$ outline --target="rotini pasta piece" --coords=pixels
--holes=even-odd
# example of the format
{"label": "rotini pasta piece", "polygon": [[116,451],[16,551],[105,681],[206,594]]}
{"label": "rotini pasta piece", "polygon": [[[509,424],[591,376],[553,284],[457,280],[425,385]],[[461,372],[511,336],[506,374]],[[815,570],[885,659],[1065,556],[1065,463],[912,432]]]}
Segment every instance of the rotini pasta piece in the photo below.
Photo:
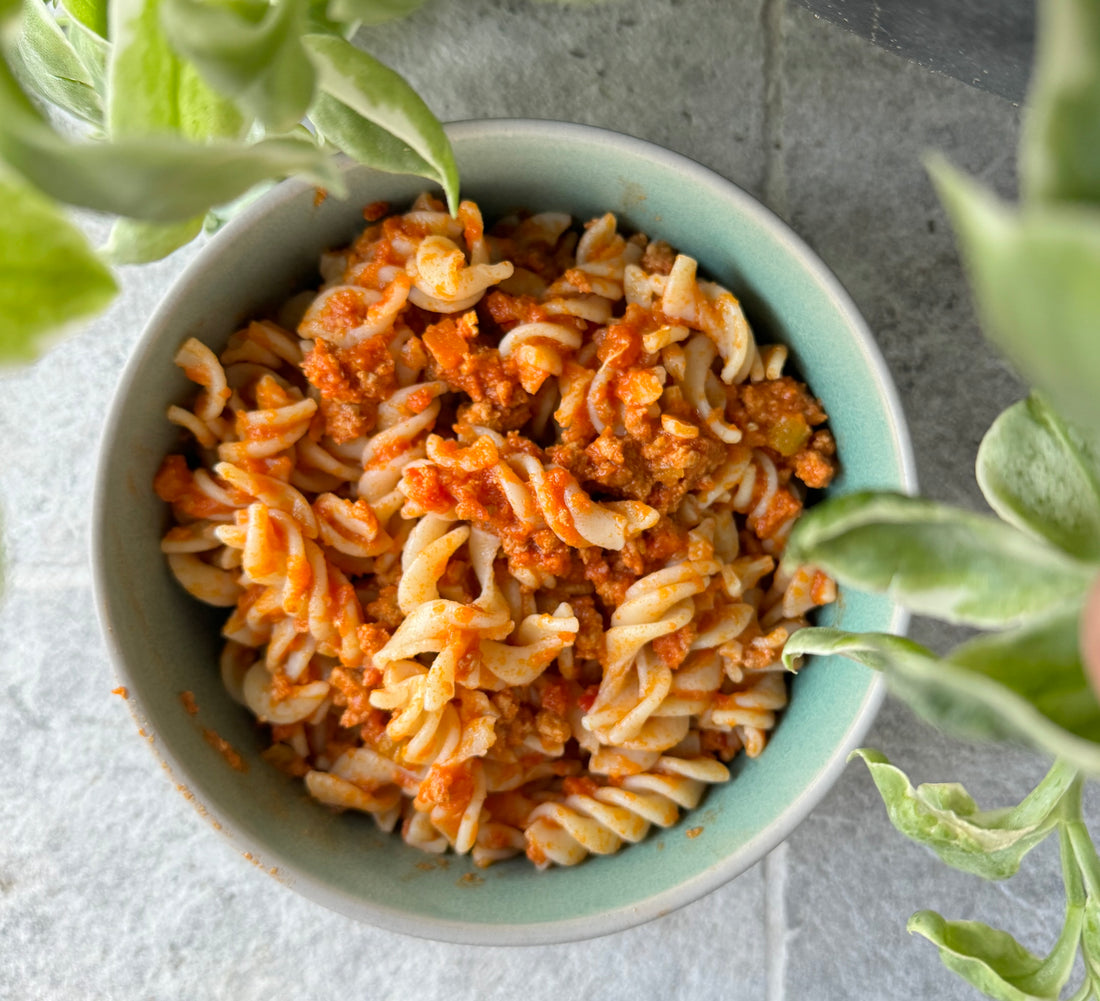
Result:
{"label": "rotini pasta piece", "polygon": [[330,493],[323,493],[314,501],[312,509],[316,520],[318,537],[325,545],[346,555],[365,559],[379,555],[392,548],[394,542],[381,526],[371,506],[361,499],[353,502]]}
{"label": "rotini pasta piece", "polygon": [[282,363],[296,370],[301,364],[303,353],[299,343],[293,336],[272,321],[263,320],[253,322],[233,335],[221,357],[222,363],[227,366],[242,362],[252,362],[276,371]]}
{"label": "rotini pasta piece", "polygon": [[536,394],[548,377],[561,375],[563,371],[563,354],[574,351],[582,345],[582,335],[576,329],[556,323],[537,321],[517,325],[502,338],[498,346],[498,350],[502,358],[515,358],[520,383],[527,392]]}
{"label": "rotini pasta piece", "polygon": [[267,670],[272,674],[280,673],[293,682],[297,682],[306,671],[317,652],[317,639],[311,635],[298,630],[293,619],[283,618],[274,623],[268,640],[264,660]]}
{"label": "rotini pasta piece", "polygon": [[[412,660],[425,654],[435,653],[424,697],[426,710],[435,711],[455,695],[455,678],[458,662],[478,640],[502,639],[514,629],[507,604],[496,587],[492,572],[492,564],[499,542],[487,533],[461,526],[445,533],[448,520],[429,515],[421,520],[405,545],[402,558],[403,570],[397,593],[398,607],[405,616],[391,638],[374,656],[374,663],[381,667],[399,660]],[[474,568],[482,585],[481,595],[470,604],[439,598],[438,583],[450,556],[469,539]]]}
{"label": "rotini pasta piece", "polygon": [[242,695],[246,705],[260,721],[276,724],[290,724],[313,718],[322,707],[329,694],[329,683],[319,680],[300,685],[291,685],[289,694],[276,699],[272,689],[273,677],[262,660],[252,665],[244,675],[242,683]]}
{"label": "rotini pasta piece", "polygon": [[380,291],[357,285],[337,285],[322,292],[312,303],[299,325],[298,332],[303,338],[326,340],[340,347],[349,347],[363,340],[389,331],[410,297],[411,283],[409,276],[400,271],[395,273],[391,281]]}
{"label": "rotini pasta piece", "polygon": [[720,763],[705,757],[688,760],[662,754],[652,771],[625,777],[618,786],[598,786],[590,794],[576,793],[565,796],[561,801],[540,804],[531,812],[525,832],[528,857],[541,869],[551,864],[574,865],[590,854],[610,854],[618,851],[624,842],[635,843],[643,838],[653,823],[666,828],[678,820],[680,808],[691,809],[696,806],[707,784],[728,781],[729,771]]}
{"label": "rotini pasta piece", "polygon": [[[349,484],[356,484],[362,474],[361,456],[368,442],[358,441],[358,451],[353,461],[346,457],[332,444],[313,441],[306,436],[295,444],[295,468],[290,482],[296,487],[314,492],[329,492]],[[319,474],[328,479],[318,479]]]}
{"label": "rotini pasta piece", "polygon": [[239,524],[218,528],[219,538],[228,546],[241,550],[244,582],[265,585],[276,593],[283,612],[292,617],[317,640],[320,653],[338,657],[343,664],[354,665],[362,658],[356,631],[361,623],[361,612],[352,587],[342,572],[327,562],[319,545],[305,537],[296,520],[286,513],[256,502],[250,506]]}
{"label": "rotini pasta piece", "polygon": [[220,541],[215,533],[219,523],[208,519],[203,519],[184,525],[173,526],[162,538],[160,548],[165,554],[207,552],[220,546]]}
{"label": "rotini pasta piece", "polygon": [[[608,550],[621,550],[627,541],[656,524],[659,516],[657,511],[642,502],[628,500],[597,503],[583,490],[573,475],[559,466],[546,467],[532,456],[520,454],[496,468],[504,494],[517,518],[530,525],[543,520],[560,540],[571,546],[595,545]],[[517,470],[526,475],[526,481],[517,474]]]}
{"label": "rotini pasta piece", "polygon": [[476,758],[469,758],[456,764],[434,764],[421,784],[412,803],[414,809],[422,813],[427,813],[433,826],[442,833],[456,853],[467,853],[472,849],[476,841],[482,807],[487,794],[482,762]]}
{"label": "rotini pasta piece", "polygon": [[168,564],[177,581],[193,596],[204,603],[218,607],[233,607],[242,592],[235,573],[218,568],[187,552],[168,552]]}
{"label": "rotini pasta piece", "polygon": [[475,843],[471,851],[471,857],[475,865],[484,869],[496,862],[511,858],[524,852],[526,845],[524,833],[521,829],[501,822],[480,823]]}
{"label": "rotini pasta piece", "polygon": [[444,854],[451,845],[445,835],[434,826],[428,813],[415,810],[411,806],[407,809],[402,828],[402,839],[412,847],[429,854]]}
{"label": "rotini pasta piece", "polygon": [[620,680],[639,651],[654,639],[672,633],[686,625],[694,615],[694,607],[690,599],[706,589],[710,579],[720,568],[715,561],[687,561],[655,572],[640,579],[628,588],[621,603],[614,612],[605,638],[606,656],[604,684],[614,685]]}
{"label": "rotini pasta piece", "polygon": [[175,362],[189,379],[203,387],[195,402],[193,412],[200,421],[209,422],[219,417],[231,394],[222,364],[212,350],[192,336],[185,342],[175,357]]}
{"label": "rotini pasta piece", "polygon": [[[712,577],[720,568],[716,562],[703,560],[686,562],[648,575],[630,587],[615,612],[605,638],[606,659],[603,677],[595,700],[582,722],[584,727],[597,736],[601,744],[653,751],[664,751],[678,744],[687,734],[687,714],[680,710],[680,695],[673,695],[673,670],[650,644],[685,627],[697,615],[692,597],[706,590]],[[718,619],[708,631],[696,637],[689,649],[702,649],[738,635],[747,624],[753,610],[738,607],[736,613],[731,612]]]}
{"label": "rotini pasta piece", "polygon": [[717,695],[708,709],[700,715],[700,727],[704,729],[735,730],[749,757],[757,757],[763,750],[769,733],[775,726],[777,712],[786,706],[788,699],[786,686],[782,673],[777,671],[767,671],[746,676],[738,691]]}
{"label": "rotini pasta piece", "polygon": [[755,365],[761,367],[758,377],[763,378],[763,369],[753,335],[737,299],[728,291],[712,283],[698,281],[696,275],[697,261],[681,253],[676,258],[664,286],[660,301],[661,312],[671,319],[680,320],[697,330],[702,330],[714,344],[723,362],[720,379],[727,384],[738,383],[749,377]]}
{"label": "rotini pasta piece", "polygon": [[376,815],[393,814],[401,802],[402,794],[399,788],[392,787],[374,791],[365,790],[359,785],[331,772],[312,769],[304,777],[307,790],[318,801],[341,810],[352,809]]}
{"label": "rotini pasta piece", "polygon": [[626,241],[617,231],[617,223],[613,214],[607,213],[588,224],[576,247],[576,264],[550,287],[551,294],[590,293],[617,302],[623,297],[623,274],[627,265],[636,263],[642,257],[642,248],[636,243]]}
{"label": "rotini pasta piece", "polygon": [[[741,430],[726,421],[724,415],[726,400],[725,392],[711,368],[712,363],[718,352],[714,343],[706,336],[698,334],[687,340],[682,349],[676,348],[683,356],[682,374],[678,380],[684,396],[715,435],[727,444],[734,444],[740,441],[742,436]],[[673,352],[671,348],[665,348],[666,364]],[[670,369],[675,370],[676,366],[669,365]]]}
{"label": "rotini pasta piece", "polygon": [[479,301],[487,288],[511,276],[514,267],[509,261],[494,265],[486,263],[468,263],[462,250],[447,237],[434,235],[423,238],[416,250],[413,284],[408,296],[413,303],[421,308],[447,314],[468,310]]}
{"label": "rotini pasta piece", "polygon": [[314,400],[306,398],[277,407],[238,412],[236,416],[236,428],[240,440],[224,442],[218,446],[218,455],[224,461],[235,463],[272,456],[288,448],[300,439],[307,431],[318,406]]}
{"label": "rotini pasta piece", "polygon": [[511,644],[488,640],[482,641],[478,650],[479,670],[471,679],[477,686],[491,690],[499,690],[504,687],[528,685],[541,675],[566,647],[571,646],[579,629],[579,623],[568,603],[561,603],[553,614],[527,615],[516,628]]}
{"label": "rotini pasta piece", "polygon": [[405,501],[396,490],[403,469],[410,462],[426,455],[421,437],[433,428],[440,411],[439,396],[448,388],[441,381],[411,385],[397,391],[379,407],[377,432],[370,438],[362,454],[363,471],[358,484],[358,494],[372,506],[383,521]]}
{"label": "rotini pasta piece", "polygon": [[318,531],[317,519],[309,503],[299,491],[285,482],[263,474],[244,470],[230,462],[220,462],[214,468],[217,475],[245,494],[262,502],[269,508],[285,512],[295,519],[308,538],[316,538]]}

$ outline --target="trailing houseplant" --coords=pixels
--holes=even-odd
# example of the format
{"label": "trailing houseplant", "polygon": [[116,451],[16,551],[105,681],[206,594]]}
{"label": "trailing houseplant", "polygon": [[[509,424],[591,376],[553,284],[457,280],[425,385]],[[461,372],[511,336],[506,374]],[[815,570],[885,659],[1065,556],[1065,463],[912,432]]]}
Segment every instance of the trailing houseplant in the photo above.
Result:
{"label": "trailing houseplant", "polygon": [[942,656],[902,637],[820,628],[796,633],[784,652],[789,666],[804,653],[842,654],[884,672],[892,688],[932,723],[963,737],[1023,742],[1055,760],[1043,781],[1015,807],[984,812],[958,783],[917,786],[878,750],[855,752],[867,765],[897,830],[934,850],[949,865],[991,880],[1012,877],[1026,853],[1048,837],[1059,838],[1066,900],[1064,926],[1050,954],[1037,957],[1004,932],[979,922],[947,920],[928,910],[913,915],[908,927],[935,943],[945,964],[989,996],[1008,1001],[1060,997],[1080,952],[1085,974],[1073,998],[1100,997],[1100,860],[1082,817],[1082,785],[1100,773],[1100,708],[1087,674],[1080,635],[1090,631],[1091,589],[1100,571],[1100,6],[1089,0],[1045,0],[1041,4],[1038,49],[1020,149],[1021,204],[1010,208],[938,158],[930,169],[956,231],[985,332],[1036,389],[1029,398],[1008,408],[991,426],[977,453],[977,481],[994,514],[977,514],[913,497],[867,492],[831,500],[810,512],[791,535],[790,558],[816,563],[850,586],[887,593],[918,613],[983,630]]}
{"label": "trailing houseplant", "polygon": [[[397,74],[347,40],[360,28],[412,12],[421,0],[0,0],[0,201],[0,360],[30,360],[40,351],[46,336],[105,307],[117,290],[110,266],[158,260],[219,221],[229,207],[280,178],[296,174],[338,194],[341,182],[331,154],[335,149],[382,170],[422,175],[442,187],[453,210],[456,206],[459,179],[443,128],[413,89]],[[69,206],[116,216],[107,246],[95,250],[66,213]]]}

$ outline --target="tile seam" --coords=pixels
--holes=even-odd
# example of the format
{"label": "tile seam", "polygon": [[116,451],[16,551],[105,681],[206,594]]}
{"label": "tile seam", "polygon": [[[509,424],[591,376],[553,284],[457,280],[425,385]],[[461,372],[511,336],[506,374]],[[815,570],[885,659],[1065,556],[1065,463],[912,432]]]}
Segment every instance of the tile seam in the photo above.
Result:
{"label": "tile seam", "polygon": [[764,917],[765,947],[765,1001],[784,1001],[787,966],[787,947],[789,933],[785,903],[788,871],[788,846],[784,841],[764,859],[765,895]]}
{"label": "tile seam", "polygon": [[764,87],[763,104],[763,135],[765,159],[762,188],[765,202],[782,217],[787,217],[787,186],[782,140],[784,119],[785,25],[787,0],[764,0],[761,10],[764,43],[763,64]]}

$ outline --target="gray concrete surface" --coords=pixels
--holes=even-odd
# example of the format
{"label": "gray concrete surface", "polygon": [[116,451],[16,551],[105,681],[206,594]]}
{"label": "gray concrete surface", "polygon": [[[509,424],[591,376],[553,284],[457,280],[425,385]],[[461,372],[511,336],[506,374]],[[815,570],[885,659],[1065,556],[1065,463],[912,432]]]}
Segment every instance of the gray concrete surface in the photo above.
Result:
{"label": "gray concrete surface", "polygon": [[[87,559],[90,495],[98,433],[120,368],[159,296],[194,251],[187,249],[159,265],[123,273],[124,293],[110,311],[29,368],[0,373],[0,495],[8,581],[0,607],[0,725],[10,756],[0,772],[0,999],[196,999],[318,1001],[334,997],[463,999],[662,998],[851,1001],[979,996],[941,968],[933,947],[904,933],[907,916],[922,907],[1003,925],[1037,949],[1051,945],[1061,922],[1061,890],[1056,855],[1044,846],[1009,884],[988,885],[950,870],[893,832],[866,773],[855,764],[797,832],[760,865],[702,901],[649,925],[587,944],[505,950],[437,945],[355,925],[286,890],[240,859],[173,789],[110,689],[116,684],[94,619]],[[1019,111],[1007,102],[899,59],[783,0],[609,0],[593,5],[490,0],[431,0],[412,18],[364,35],[363,45],[406,75],[443,119],[524,116],[591,122],[652,140],[699,160],[752,191],[790,221],[842,278],[870,322],[902,392],[925,492],[952,503],[981,504],[971,473],[976,444],[995,413],[1022,394],[1017,380],[979,338],[947,224],[921,166],[921,155],[936,148],[1007,195],[1012,192]],[[921,781],[963,780],[987,806],[1012,802],[1042,774],[1044,764],[1024,752],[966,745],[936,734],[889,701],[869,738]],[[916,623],[917,638],[936,645],[948,638],[935,624]]]}

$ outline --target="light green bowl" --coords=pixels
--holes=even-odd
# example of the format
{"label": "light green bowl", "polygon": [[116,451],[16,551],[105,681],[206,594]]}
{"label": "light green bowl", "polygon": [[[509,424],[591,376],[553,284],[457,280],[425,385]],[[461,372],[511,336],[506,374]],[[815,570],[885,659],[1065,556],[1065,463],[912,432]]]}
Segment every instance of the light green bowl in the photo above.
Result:
{"label": "light green bowl", "polygon": [[[259,759],[264,739],[248,713],[227,698],[218,676],[219,628],[226,612],[202,607],[175,585],[157,544],[166,526],[166,507],[152,492],[153,473],[179,436],[163,415],[169,403],[186,401],[193,389],[171,360],[184,339],[194,335],[218,351],[241,322],[315,281],[320,252],[346,243],[362,225],[361,206],[379,199],[405,205],[426,185],[420,179],[349,168],[349,200],[326,199],[317,206],[311,186],[288,182],[279,186],[219,232],[174,285],[146,329],[119,384],[100,457],[93,531],[97,601],[103,627],[137,720],[179,785],[242,852],[289,887],[352,917],[413,935],[480,944],[535,944],[589,938],[635,925],[693,901],[746,870],[786,837],[828,790],[872,720],[883,693],[880,681],[868,670],[838,658],[811,660],[793,683],[791,703],[761,758],[737,763],[731,783],[713,788],[696,812],[613,856],[590,859],[578,867],[537,872],[522,858],[479,870],[463,857],[441,863],[376,830],[367,816],[333,814],[308,798],[302,786]],[[488,220],[513,207],[567,211],[583,220],[611,209],[625,228],[662,238],[699,260],[705,271],[739,295],[762,343],[778,340],[790,345],[794,363],[829,412],[843,468],[831,492],[871,488],[914,489],[913,465],[904,419],[885,365],[857,310],[831,273],[786,225],[742,190],[692,161],[644,142],[590,127],[535,121],[462,122],[448,127],[463,181],[463,196],[479,201]],[[905,614],[882,598],[847,592],[839,603],[841,623],[848,629],[902,631]],[[216,731],[245,757],[247,772],[234,771],[203,737],[204,727]],[[183,690],[192,691],[200,712],[190,717],[179,700]]]}

